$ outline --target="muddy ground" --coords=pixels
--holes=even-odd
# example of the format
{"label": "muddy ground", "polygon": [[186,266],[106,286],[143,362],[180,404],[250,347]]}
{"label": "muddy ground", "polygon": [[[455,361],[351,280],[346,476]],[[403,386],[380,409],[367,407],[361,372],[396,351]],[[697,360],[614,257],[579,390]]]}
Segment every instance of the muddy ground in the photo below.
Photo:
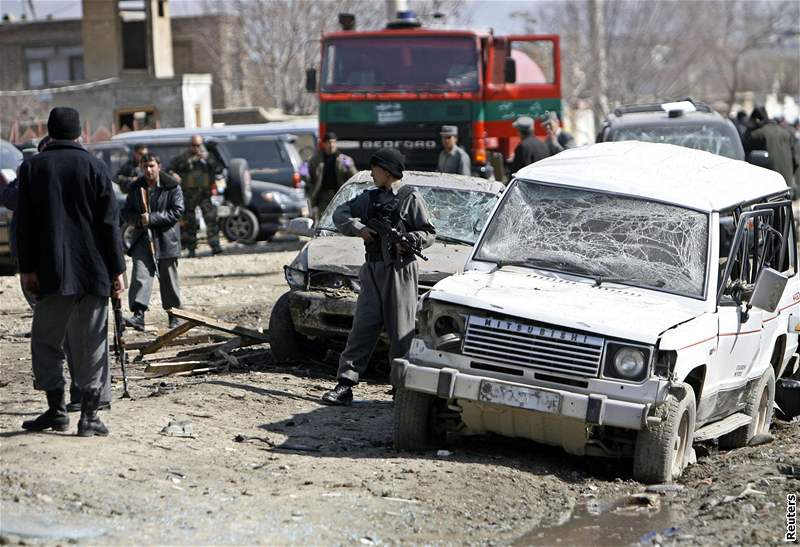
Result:
{"label": "muddy ground", "polygon": [[[224,373],[182,377],[146,378],[141,364],[130,365],[132,400],[120,400],[121,381],[114,384],[115,399],[111,411],[100,414],[112,432],[108,438],[77,438],[77,414],[68,433],[24,433],[19,424],[43,409],[43,395],[32,390],[28,331],[31,314],[19,292],[17,277],[1,277],[0,282],[0,502],[0,542],[36,544],[266,544],[506,544],[581,545],[659,543],[668,545],[783,544],[787,494],[800,492],[800,481],[781,471],[785,463],[800,466],[799,422],[773,425],[774,442],[722,453],[712,446],[697,446],[698,463],[690,467],[675,488],[631,501],[628,496],[645,491],[645,486],[630,479],[630,462],[566,456],[561,450],[526,442],[479,436],[451,439],[447,453],[397,453],[390,444],[392,401],[385,378],[377,376],[358,387],[354,406],[336,409],[318,404],[319,395],[334,382],[335,364],[274,366],[266,344],[234,351],[241,364]],[[266,328],[272,304],[286,288],[281,269],[301,246],[297,241],[287,240],[249,248],[229,245],[225,255],[180,261],[184,308],[256,328]],[[191,421],[191,437],[162,436],[161,430],[172,420]],[[167,318],[158,310],[146,318],[163,330]],[[152,309],[159,310],[157,295]]]}

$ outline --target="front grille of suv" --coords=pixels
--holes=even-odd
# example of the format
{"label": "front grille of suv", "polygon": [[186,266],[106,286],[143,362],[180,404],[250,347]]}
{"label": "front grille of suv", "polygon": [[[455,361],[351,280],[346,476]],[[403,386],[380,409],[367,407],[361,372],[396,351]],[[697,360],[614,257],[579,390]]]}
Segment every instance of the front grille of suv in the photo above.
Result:
{"label": "front grille of suv", "polygon": [[508,320],[475,316],[469,316],[463,346],[463,354],[492,362],[507,364],[543,372],[582,377],[597,377],[601,362],[604,344],[603,338],[566,330],[553,328],[545,325],[524,324]]}

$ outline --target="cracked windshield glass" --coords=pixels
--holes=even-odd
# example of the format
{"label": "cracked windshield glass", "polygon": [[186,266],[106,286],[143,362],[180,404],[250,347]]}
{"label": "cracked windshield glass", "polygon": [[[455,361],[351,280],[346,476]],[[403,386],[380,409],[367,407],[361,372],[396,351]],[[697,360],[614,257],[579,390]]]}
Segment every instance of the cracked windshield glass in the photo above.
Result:
{"label": "cracked windshield glass", "polygon": [[[494,194],[486,192],[424,186],[415,186],[427,204],[439,240],[456,240],[470,245],[474,244],[497,198]],[[323,230],[337,231],[332,219],[334,208],[374,186],[370,183],[350,184],[344,186],[326,209],[320,220],[319,228]]]}
{"label": "cracked windshield glass", "polygon": [[493,217],[476,255],[476,259],[505,264],[517,264],[570,273],[627,284],[698,297],[704,295],[708,231],[707,215],[681,207],[604,193],[519,181],[512,189]]}

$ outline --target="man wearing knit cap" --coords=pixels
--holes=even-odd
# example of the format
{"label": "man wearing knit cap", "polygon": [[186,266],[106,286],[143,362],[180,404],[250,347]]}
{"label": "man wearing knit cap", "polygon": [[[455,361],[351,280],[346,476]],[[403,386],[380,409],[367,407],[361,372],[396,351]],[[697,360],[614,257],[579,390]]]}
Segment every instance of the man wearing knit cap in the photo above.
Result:
{"label": "man wearing knit cap", "polygon": [[103,385],[108,375],[107,321],[109,296],[119,297],[124,290],[123,276],[125,268],[116,200],[107,167],[76,142],[81,132],[78,112],[72,108],[58,107],[51,111],[48,121],[48,133],[53,140],[44,151],[23,163],[19,171],[20,182],[18,240],[19,267],[24,289],[37,296],[32,325],[31,348],[35,388],[47,392],[48,410],[38,417],[21,424],[24,429],[38,431],[49,429],[65,431],[69,424],[64,398],[64,341],[68,341],[77,386],[82,394],[81,416],[78,425],[78,436],[108,435],[108,431],[97,415]]}
{"label": "man wearing knit cap", "polygon": [[370,160],[372,175],[375,187],[338,207],[333,214],[333,221],[341,233],[347,236],[360,237],[364,240],[366,259],[359,272],[360,291],[358,297],[353,325],[344,350],[340,357],[337,386],[322,396],[323,403],[334,405],[349,405],[353,400],[352,388],[367,369],[371,354],[384,327],[390,339],[390,360],[407,354],[415,333],[415,317],[418,286],[418,268],[415,255],[400,246],[384,240],[366,224],[373,218],[386,220],[400,231],[407,233],[418,247],[427,248],[434,243],[435,230],[429,219],[428,208],[420,194],[411,187],[403,184],[404,156],[395,149],[384,148],[377,151]]}

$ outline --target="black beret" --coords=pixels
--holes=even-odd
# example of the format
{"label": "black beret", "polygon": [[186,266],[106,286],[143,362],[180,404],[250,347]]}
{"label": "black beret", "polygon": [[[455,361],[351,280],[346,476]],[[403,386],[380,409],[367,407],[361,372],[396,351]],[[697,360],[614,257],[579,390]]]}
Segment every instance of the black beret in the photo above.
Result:
{"label": "black beret", "polygon": [[76,140],[81,134],[81,128],[79,114],[77,110],[69,107],[55,107],[50,112],[47,125],[49,135],[52,139],[59,140]]}
{"label": "black beret", "polygon": [[382,148],[374,153],[370,160],[370,165],[378,166],[384,169],[397,179],[402,178],[405,167],[405,156],[394,148]]}

